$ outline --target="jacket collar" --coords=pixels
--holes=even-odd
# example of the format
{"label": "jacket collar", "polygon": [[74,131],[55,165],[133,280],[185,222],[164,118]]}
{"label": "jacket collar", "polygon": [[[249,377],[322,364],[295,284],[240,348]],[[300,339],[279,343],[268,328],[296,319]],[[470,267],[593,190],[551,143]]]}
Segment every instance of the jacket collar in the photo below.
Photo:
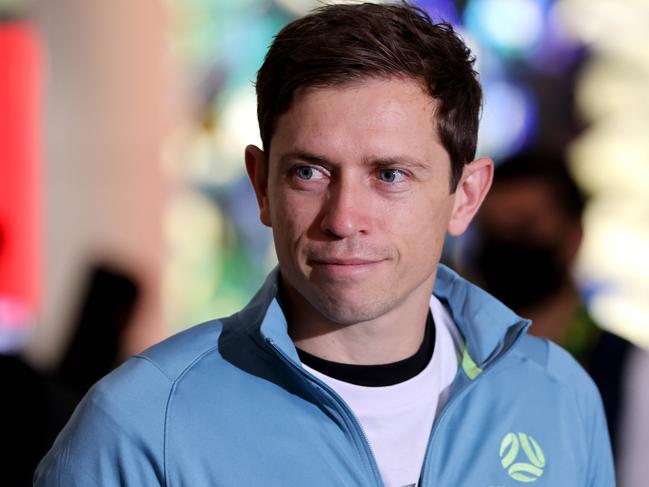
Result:
{"label": "jacket collar", "polygon": [[529,326],[531,322],[522,318],[490,294],[459,276],[456,272],[439,263],[433,294],[445,304],[465,341],[467,351],[470,357],[479,367],[483,368],[496,357],[509,348],[513,343]]}
{"label": "jacket collar", "polygon": [[[530,320],[524,320],[495,298],[478,287],[468,282],[443,264],[439,264],[433,293],[448,309],[465,342],[468,359],[482,369],[503,352],[508,349],[530,324]],[[247,324],[251,333],[259,333],[265,341],[271,342],[294,361],[299,362],[297,351],[287,332],[287,323],[278,301],[278,290],[279,270],[277,266],[268,276],[263,286],[252,300],[240,314],[241,322]]]}

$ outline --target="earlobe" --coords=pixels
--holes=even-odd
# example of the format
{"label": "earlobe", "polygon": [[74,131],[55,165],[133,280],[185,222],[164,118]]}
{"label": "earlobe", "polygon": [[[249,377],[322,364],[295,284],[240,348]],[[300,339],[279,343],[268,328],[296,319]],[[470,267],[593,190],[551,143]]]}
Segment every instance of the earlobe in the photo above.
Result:
{"label": "earlobe", "polygon": [[246,169],[251,183],[255,192],[260,212],[260,221],[268,227],[272,227],[267,189],[268,185],[267,165],[265,154],[260,148],[254,145],[248,145],[245,150],[245,159]]}
{"label": "earlobe", "polygon": [[448,227],[448,233],[453,236],[460,236],[467,228],[480,207],[491,186],[494,170],[494,165],[492,160],[488,158],[480,158],[465,165],[462,176],[459,182],[454,195],[454,203]]}

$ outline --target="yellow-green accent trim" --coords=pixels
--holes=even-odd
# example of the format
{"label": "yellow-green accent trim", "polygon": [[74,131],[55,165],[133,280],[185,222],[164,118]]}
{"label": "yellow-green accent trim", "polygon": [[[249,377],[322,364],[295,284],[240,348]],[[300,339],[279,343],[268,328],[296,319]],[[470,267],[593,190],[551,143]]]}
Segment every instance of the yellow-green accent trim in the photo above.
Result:
{"label": "yellow-green accent trim", "polygon": [[463,369],[465,373],[469,378],[469,379],[473,380],[483,372],[483,371],[474,361],[469,354],[466,343],[464,345],[462,360],[461,364]]}

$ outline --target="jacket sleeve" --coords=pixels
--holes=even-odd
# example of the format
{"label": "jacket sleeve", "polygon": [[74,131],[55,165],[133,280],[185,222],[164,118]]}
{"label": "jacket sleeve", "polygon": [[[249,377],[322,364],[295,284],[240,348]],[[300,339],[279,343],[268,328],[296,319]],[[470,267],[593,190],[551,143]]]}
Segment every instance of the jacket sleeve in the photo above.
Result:
{"label": "jacket sleeve", "polygon": [[574,430],[570,433],[576,436],[574,444],[578,446],[579,453],[577,463],[574,467],[583,473],[583,482],[579,482],[579,487],[615,487],[615,474],[608,429],[601,397],[598,389],[591,378],[569,353],[555,344],[548,341],[548,368],[555,377],[572,395],[578,417],[574,417]]}
{"label": "jacket sleeve", "polygon": [[151,363],[145,359],[134,358],[96,384],[88,393],[37,468],[34,477],[34,485],[40,487],[104,487],[151,486],[164,485],[164,448],[165,410],[172,383]]}
{"label": "jacket sleeve", "polygon": [[591,419],[586,423],[590,425],[591,433],[590,444],[591,442],[588,476],[588,487],[615,487],[615,472],[610,441],[608,429],[601,398],[597,389],[593,386],[590,400],[587,406],[591,408],[588,413]]}

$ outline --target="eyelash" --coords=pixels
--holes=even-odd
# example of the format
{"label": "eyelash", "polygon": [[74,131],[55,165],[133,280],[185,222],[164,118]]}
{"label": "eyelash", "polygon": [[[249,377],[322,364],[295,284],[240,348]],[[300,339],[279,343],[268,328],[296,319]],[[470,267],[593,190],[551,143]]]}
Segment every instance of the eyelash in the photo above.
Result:
{"label": "eyelash", "polygon": [[[314,166],[306,164],[301,164],[293,167],[290,171],[290,175],[297,185],[308,185],[305,189],[314,184],[322,184],[322,180],[331,176],[328,170],[322,167]],[[374,173],[379,185],[386,191],[399,191],[406,188],[405,184],[409,175],[407,171],[392,167],[383,167],[375,169]],[[388,181],[381,178],[381,175],[388,172],[394,174],[394,180]],[[306,178],[301,176],[300,172],[305,170],[310,170],[310,177]]]}
{"label": "eyelash", "polygon": [[[407,176],[405,172],[399,169],[395,168],[382,168],[378,170],[379,174],[383,172],[391,172],[400,175],[402,179],[403,179]],[[379,178],[382,182],[390,184],[395,183],[395,181],[385,181]]]}
{"label": "eyelash", "polygon": [[302,181],[308,181],[312,179],[313,178],[305,179],[301,177],[300,178],[299,172],[303,169],[309,169],[315,173],[320,173],[324,176],[324,171],[320,169],[313,166],[305,165],[300,165],[295,167],[292,171],[295,177]]}
{"label": "eyelash", "polygon": [[[390,185],[397,184],[403,181],[408,175],[406,172],[398,168],[384,167],[376,170],[377,178],[381,183]],[[298,180],[303,182],[312,181],[314,174],[318,173],[326,177],[328,174],[326,170],[314,166],[302,164],[294,167],[291,171],[294,177]],[[395,173],[395,181],[388,181],[381,179],[380,175],[387,172]],[[305,169],[307,169],[312,171],[310,178],[304,178],[300,176],[300,171]]]}

